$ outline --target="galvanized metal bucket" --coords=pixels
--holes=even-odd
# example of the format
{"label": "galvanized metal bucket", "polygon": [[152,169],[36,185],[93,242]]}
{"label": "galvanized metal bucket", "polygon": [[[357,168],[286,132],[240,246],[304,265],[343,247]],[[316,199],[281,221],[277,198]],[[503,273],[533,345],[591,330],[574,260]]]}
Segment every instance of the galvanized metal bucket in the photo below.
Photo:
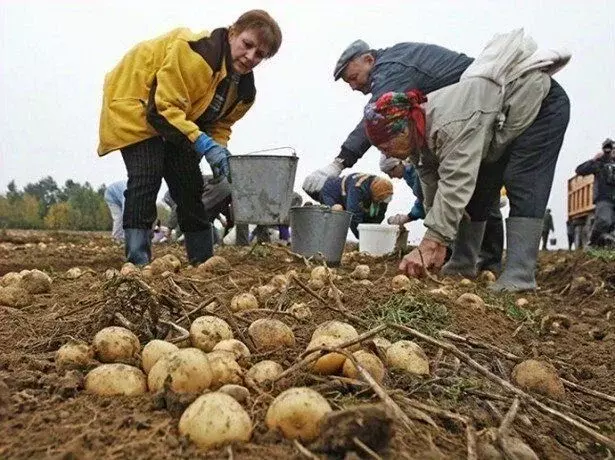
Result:
{"label": "galvanized metal bucket", "polygon": [[329,207],[312,206],[292,207],[290,211],[291,245],[292,251],[307,257],[313,257],[317,260],[323,260],[332,265],[338,265],[342,256],[351,219],[352,213],[345,211],[332,211]]}
{"label": "galvanized metal bucket", "polygon": [[[234,155],[229,158],[229,164],[232,182],[231,191],[233,210],[235,223],[270,225],[288,224],[298,159],[294,150],[288,146],[274,149],[263,150],[244,155]],[[279,150],[291,150],[291,156],[262,154]]]}

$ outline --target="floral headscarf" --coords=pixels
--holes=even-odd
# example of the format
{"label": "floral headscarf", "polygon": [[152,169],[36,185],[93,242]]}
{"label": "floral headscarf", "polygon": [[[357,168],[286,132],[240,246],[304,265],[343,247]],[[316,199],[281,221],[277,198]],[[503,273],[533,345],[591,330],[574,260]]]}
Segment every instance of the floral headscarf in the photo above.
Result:
{"label": "floral headscarf", "polygon": [[378,146],[390,140],[400,133],[407,127],[414,128],[417,147],[422,147],[425,143],[425,114],[420,105],[428,100],[421,91],[415,89],[405,93],[395,92],[389,92],[382,95],[376,102],[368,104],[364,109],[365,129],[372,145]]}

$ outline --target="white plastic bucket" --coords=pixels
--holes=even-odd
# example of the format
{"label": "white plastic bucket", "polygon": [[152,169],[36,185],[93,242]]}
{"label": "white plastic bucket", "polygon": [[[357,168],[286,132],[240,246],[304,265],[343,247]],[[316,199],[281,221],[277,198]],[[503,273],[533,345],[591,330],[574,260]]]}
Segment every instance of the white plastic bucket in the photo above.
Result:
{"label": "white plastic bucket", "polygon": [[379,224],[358,224],[359,238],[359,252],[366,252],[373,255],[385,255],[394,251],[399,229],[399,225]]}

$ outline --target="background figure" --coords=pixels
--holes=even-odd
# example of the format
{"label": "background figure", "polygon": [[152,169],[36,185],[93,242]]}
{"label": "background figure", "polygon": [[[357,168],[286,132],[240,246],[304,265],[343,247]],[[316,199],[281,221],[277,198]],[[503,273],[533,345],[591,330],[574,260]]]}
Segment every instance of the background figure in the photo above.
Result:
{"label": "background figure", "polygon": [[[227,179],[223,177],[215,178],[211,175],[203,175],[204,188],[201,197],[202,202],[209,219],[212,224],[216,218],[222,223],[225,230],[224,234],[225,236],[233,225],[231,206],[231,190],[230,185]],[[163,201],[172,209],[168,221],[168,226],[170,230],[175,229],[175,234],[176,240],[180,238],[182,234],[182,230],[178,224],[177,213],[177,206],[171,197],[168,190],[164,196]],[[218,234],[215,228],[213,228],[214,244],[220,244],[223,237]]]}
{"label": "background figure", "polygon": [[573,222],[569,219],[566,223],[567,234],[568,244],[568,250],[571,251],[574,243],[575,235],[575,230]]}
{"label": "background figure", "polygon": [[112,231],[111,235],[114,240],[122,242],[124,241],[123,219],[123,212],[125,199],[124,192],[127,187],[127,180],[117,181],[110,184],[106,189],[104,195],[104,199],[110,211],[113,223],[112,226]]}
{"label": "background figure", "polygon": [[615,143],[612,139],[608,138],[602,143],[602,150],[594,156],[594,158],[583,163],[576,168],[576,173],[580,175],[594,174],[594,187],[595,219],[590,238],[590,245],[594,246],[615,245],[615,236],[611,233],[615,227],[615,153],[614,151]]}
{"label": "background figure", "polygon": [[554,231],[553,219],[551,213],[551,209],[547,208],[543,219],[542,236],[542,249],[547,250],[548,243],[548,239],[550,232]]}

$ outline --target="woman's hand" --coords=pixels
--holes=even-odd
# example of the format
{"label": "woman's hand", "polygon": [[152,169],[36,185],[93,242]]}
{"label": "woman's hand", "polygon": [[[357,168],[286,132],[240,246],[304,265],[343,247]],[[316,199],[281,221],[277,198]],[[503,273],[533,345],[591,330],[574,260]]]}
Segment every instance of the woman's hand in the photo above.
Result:
{"label": "woman's hand", "polygon": [[419,246],[403,258],[399,266],[399,270],[405,272],[408,276],[415,277],[419,277],[423,275],[425,271],[434,268],[438,269],[442,267],[445,259],[447,246],[437,241],[425,238],[424,237]]}

